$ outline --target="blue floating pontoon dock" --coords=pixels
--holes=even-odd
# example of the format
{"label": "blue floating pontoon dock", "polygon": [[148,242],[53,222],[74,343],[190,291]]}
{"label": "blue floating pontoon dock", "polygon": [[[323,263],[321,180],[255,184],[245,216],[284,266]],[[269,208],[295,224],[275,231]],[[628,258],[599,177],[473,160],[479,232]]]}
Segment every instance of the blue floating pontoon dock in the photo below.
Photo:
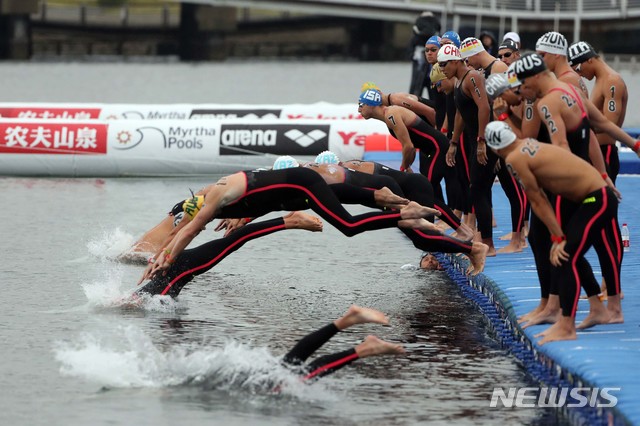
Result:
{"label": "blue floating pontoon dock", "polygon": [[[622,303],[625,320],[624,324],[599,325],[584,331],[578,331],[578,340],[572,341],[553,342],[538,347],[534,335],[546,329],[549,325],[532,326],[524,330],[517,324],[517,317],[534,309],[539,302],[540,292],[532,251],[527,247],[522,253],[502,254],[488,259],[484,273],[470,278],[463,274],[468,263],[455,256],[439,256],[448,274],[460,287],[465,295],[473,300],[489,319],[498,339],[523,365],[541,387],[568,387],[621,388],[611,392],[617,399],[616,407],[609,408],[566,408],[566,414],[578,424],[640,424],[640,298],[640,176],[619,176],[617,186],[623,195],[619,216],[620,222],[629,224],[631,231],[631,249],[624,253],[621,279],[624,296]],[[509,203],[497,183],[494,187],[494,214],[501,229],[510,230]],[[581,298],[575,323],[580,322],[588,313],[588,301]],[[587,256],[598,278],[601,270],[593,248]],[[509,242],[498,238],[505,233],[495,232],[494,240],[498,249]]]}
{"label": "blue floating pontoon dock", "polygon": [[[539,302],[540,292],[533,255],[528,246],[521,253],[503,254],[487,259],[484,272],[474,277],[467,277],[464,272],[468,264],[467,258],[450,255],[436,255],[450,278],[458,285],[465,296],[471,299],[488,318],[496,337],[505,348],[520,361],[532,377],[540,383],[540,387],[597,388],[621,388],[610,393],[617,398],[617,404],[610,408],[569,408],[565,405],[562,409],[574,424],[589,424],[640,425],[640,175],[620,175],[616,184],[623,196],[619,211],[620,222],[629,224],[631,239],[631,249],[624,253],[621,277],[624,296],[622,307],[625,320],[623,324],[599,325],[584,331],[578,331],[578,338],[574,341],[551,342],[543,346],[537,345],[534,335],[545,330],[549,325],[532,326],[524,330],[517,323],[518,317],[534,309]],[[498,238],[511,230],[509,203],[500,186],[497,182],[493,188],[494,214],[499,227],[493,230],[496,249],[505,245],[509,242]],[[391,153],[368,153],[366,160],[379,161],[394,167],[399,165],[399,157]],[[631,151],[631,156],[621,157],[621,167],[627,173],[635,167],[640,167],[640,162]],[[575,323],[582,321],[588,312],[588,301],[581,298]],[[600,280],[600,265],[592,248],[587,255],[596,276]]]}

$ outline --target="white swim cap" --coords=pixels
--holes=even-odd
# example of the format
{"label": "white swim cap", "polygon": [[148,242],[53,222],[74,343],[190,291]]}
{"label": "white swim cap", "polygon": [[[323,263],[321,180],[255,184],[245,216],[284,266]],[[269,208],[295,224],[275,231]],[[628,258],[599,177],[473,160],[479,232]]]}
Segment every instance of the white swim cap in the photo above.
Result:
{"label": "white swim cap", "polygon": [[568,51],[568,43],[565,37],[561,34],[557,32],[547,32],[537,40],[536,45],[536,51],[540,51],[548,53],[562,55],[567,57]]}
{"label": "white swim cap", "polygon": [[340,161],[337,155],[331,151],[327,150],[325,150],[316,156],[315,161],[315,163],[320,164],[338,164]]}
{"label": "white swim cap", "polygon": [[473,56],[486,50],[485,49],[481,42],[476,38],[472,37],[468,37],[462,41],[460,48],[460,53],[462,58],[465,59],[469,57]]}
{"label": "white swim cap", "polygon": [[462,60],[462,58],[459,49],[454,45],[450,44],[446,44],[441,47],[438,52],[437,57],[437,62],[447,62],[453,60]]}
{"label": "white swim cap", "polygon": [[297,167],[299,166],[299,163],[293,157],[286,155],[288,156],[281,156],[276,159],[273,165],[273,170],[278,170]]}
{"label": "white swim cap", "polygon": [[485,127],[485,137],[487,145],[494,150],[505,148],[515,141],[516,137],[515,133],[513,132],[508,124],[502,121],[492,121]]}
{"label": "white swim cap", "polygon": [[519,42],[521,41],[519,35],[515,32],[508,32],[504,34],[503,38],[503,42],[508,39],[512,40],[517,43],[521,43]]}

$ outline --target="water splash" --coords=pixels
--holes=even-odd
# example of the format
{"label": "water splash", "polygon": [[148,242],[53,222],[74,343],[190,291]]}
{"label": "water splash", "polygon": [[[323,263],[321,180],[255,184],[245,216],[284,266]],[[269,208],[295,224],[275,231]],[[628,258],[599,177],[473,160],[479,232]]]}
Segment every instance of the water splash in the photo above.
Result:
{"label": "water splash", "polygon": [[113,264],[105,268],[106,278],[90,283],[85,283],[81,284],[83,290],[87,299],[89,308],[97,309],[108,308],[139,308],[147,311],[162,312],[174,312],[187,308],[186,302],[181,302],[168,296],[133,295],[134,288],[131,287],[131,282],[125,283],[123,270],[120,264]]}
{"label": "water splash", "polygon": [[128,250],[132,246],[135,241],[135,237],[117,228],[112,231],[104,231],[102,235],[98,239],[87,242],[87,248],[90,254],[102,260],[112,260],[117,258]]}
{"label": "water splash", "polygon": [[173,346],[166,351],[159,350],[147,335],[133,326],[118,327],[117,338],[106,336],[99,338],[91,334],[83,334],[74,342],[57,342],[54,348],[55,357],[61,364],[60,371],[62,375],[90,380],[108,388],[154,388],[174,386],[196,387],[205,391],[220,390],[265,395],[272,394],[277,386],[279,395],[293,396],[303,399],[331,398],[321,385],[307,386],[298,377],[280,364],[280,360],[263,347],[254,348],[235,342],[229,342],[220,348],[194,344]]}

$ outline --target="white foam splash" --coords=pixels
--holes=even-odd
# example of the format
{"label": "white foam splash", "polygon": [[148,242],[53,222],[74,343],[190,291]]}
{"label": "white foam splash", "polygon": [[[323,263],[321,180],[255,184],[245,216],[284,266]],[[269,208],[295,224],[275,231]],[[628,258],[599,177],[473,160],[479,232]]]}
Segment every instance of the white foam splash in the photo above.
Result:
{"label": "white foam splash", "polygon": [[115,259],[119,256],[124,253],[132,246],[135,241],[135,237],[117,228],[112,231],[105,231],[99,239],[90,241],[87,244],[87,248],[91,255],[105,260],[110,259]]}
{"label": "white foam splash", "polygon": [[62,364],[60,370],[62,375],[86,379],[106,387],[125,388],[183,386],[194,386],[207,390],[231,390],[262,394],[270,394],[278,384],[279,393],[307,399],[332,398],[315,383],[313,392],[294,374],[281,365],[279,359],[275,357],[265,348],[252,348],[232,341],[219,348],[205,346],[185,345],[174,346],[165,352],[158,349],[147,335],[132,326],[118,328],[121,342],[100,339],[90,334],[84,334],[75,342],[57,342],[54,348],[56,359]]}
{"label": "white foam splash", "polygon": [[419,267],[412,264],[405,264],[400,267],[401,270],[411,271],[415,271],[419,269]]}
{"label": "white foam splash", "polygon": [[102,280],[89,283],[82,283],[81,285],[87,299],[89,308],[106,308],[135,307],[149,311],[160,312],[173,312],[187,307],[186,303],[177,301],[169,296],[164,296],[156,295],[152,296],[148,295],[137,296],[132,299],[133,288],[131,288],[131,283],[124,284],[122,267],[118,264],[114,264],[105,269],[106,274],[106,278]]}

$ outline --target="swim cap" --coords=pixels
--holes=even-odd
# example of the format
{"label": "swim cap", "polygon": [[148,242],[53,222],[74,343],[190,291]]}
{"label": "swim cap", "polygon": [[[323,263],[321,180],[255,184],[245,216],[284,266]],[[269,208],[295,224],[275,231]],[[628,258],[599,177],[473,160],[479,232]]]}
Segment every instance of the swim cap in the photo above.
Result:
{"label": "swim cap", "polygon": [[446,44],[441,47],[438,52],[437,57],[437,62],[447,62],[453,60],[462,60],[461,54],[458,48],[451,44]]}
{"label": "swim cap", "polygon": [[334,153],[332,151],[326,150],[316,156],[315,161],[315,163],[320,164],[337,164],[340,162],[338,156]]}
{"label": "swim cap", "polygon": [[509,83],[504,73],[496,73],[490,75],[485,82],[485,86],[488,97],[492,100],[496,99],[499,96],[506,90],[510,88]]}
{"label": "swim cap", "polygon": [[507,39],[502,42],[498,48],[498,50],[509,49],[515,52],[519,50],[517,46],[516,42],[510,39]]}
{"label": "swim cap", "polygon": [[460,48],[461,43],[459,35],[454,31],[446,31],[441,37],[441,44],[446,44],[443,42],[447,40],[449,41],[455,45],[456,47]]}
{"label": "swim cap", "polygon": [[299,166],[299,164],[293,157],[286,155],[288,156],[281,156],[276,159],[273,165],[273,170],[278,170],[297,167]]}
{"label": "swim cap", "polygon": [[371,89],[380,90],[378,86],[375,83],[371,82],[366,82],[362,84],[361,88],[361,92],[363,92],[369,89]]}
{"label": "swim cap", "polygon": [[570,65],[577,65],[588,60],[589,59],[594,57],[598,57],[598,55],[590,44],[584,41],[579,41],[574,43],[569,47],[568,56],[569,61]]}
{"label": "swim cap", "polygon": [[431,37],[426,41],[425,46],[428,45],[436,45],[438,48],[441,47],[441,39],[439,36],[435,35]]}
{"label": "swim cap", "polygon": [[359,98],[359,102],[371,106],[378,106],[382,104],[382,97],[381,92],[377,89],[372,88],[366,90],[362,92]]}
{"label": "swim cap", "polygon": [[447,79],[446,75],[443,73],[439,65],[440,64],[435,63],[433,66],[430,73],[430,80],[432,84],[434,84],[442,80],[443,80]]}
{"label": "swim cap", "polygon": [[511,129],[509,125],[503,121],[493,121],[488,123],[485,129],[485,137],[487,145],[494,150],[505,148],[515,141],[516,137],[515,133]]}
{"label": "swim cap", "polygon": [[566,56],[567,56],[568,43],[565,37],[561,34],[557,32],[547,32],[537,40],[535,50],[539,51]]}
{"label": "swim cap", "polygon": [[535,53],[526,54],[517,60],[512,64],[514,72],[518,80],[522,81],[526,78],[536,75],[548,69],[547,68],[541,56]]}
{"label": "swim cap", "polygon": [[182,209],[186,215],[193,219],[200,210],[201,209],[205,199],[205,195],[194,195],[191,199],[186,199],[182,205]]}
{"label": "swim cap", "polygon": [[521,41],[519,35],[515,32],[507,32],[503,37],[503,42],[507,40],[511,40],[517,43],[520,43]]}
{"label": "swim cap", "polygon": [[515,62],[508,67],[508,68],[506,72],[506,78],[509,84],[509,88],[514,88],[521,85],[521,81],[520,81],[515,73],[515,68],[514,66]]}
{"label": "swim cap", "polygon": [[485,49],[481,42],[476,38],[472,37],[468,37],[461,43],[460,50],[461,55],[463,59],[473,56],[486,50]]}

